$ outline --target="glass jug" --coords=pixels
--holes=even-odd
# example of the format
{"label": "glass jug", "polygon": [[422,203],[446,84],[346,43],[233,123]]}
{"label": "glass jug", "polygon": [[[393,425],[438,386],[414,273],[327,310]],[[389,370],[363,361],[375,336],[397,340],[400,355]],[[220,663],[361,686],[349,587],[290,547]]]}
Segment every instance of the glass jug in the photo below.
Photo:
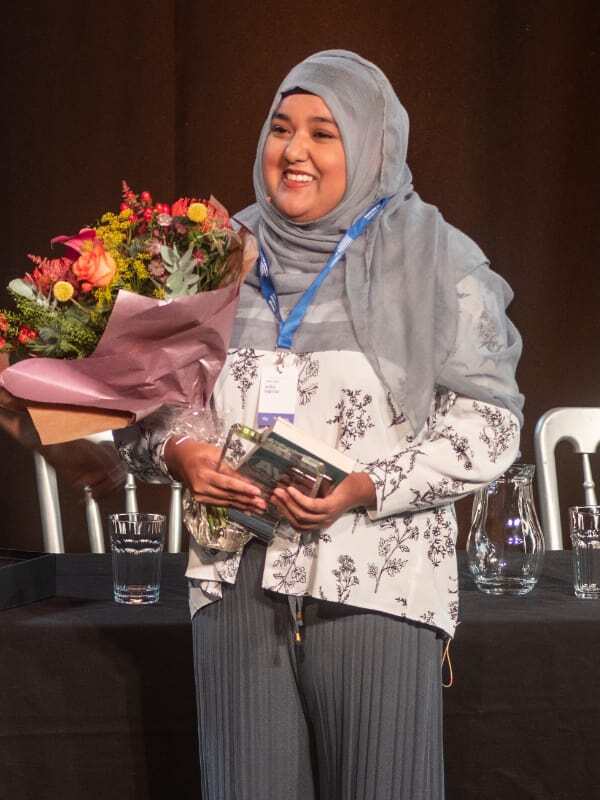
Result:
{"label": "glass jug", "polygon": [[538,579],[542,567],[544,551],[544,541],[534,504],[532,492],[532,483],[535,465],[518,463],[509,468],[503,475],[479,491],[474,497],[471,527],[467,542],[467,550],[469,566],[478,589],[485,593],[495,595],[523,595],[532,590]]}

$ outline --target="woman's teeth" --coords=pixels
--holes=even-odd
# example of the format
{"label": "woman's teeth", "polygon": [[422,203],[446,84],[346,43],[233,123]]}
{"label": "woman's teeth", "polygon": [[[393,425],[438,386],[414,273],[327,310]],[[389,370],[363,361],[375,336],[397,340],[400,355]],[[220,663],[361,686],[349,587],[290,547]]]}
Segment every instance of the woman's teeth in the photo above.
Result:
{"label": "woman's teeth", "polygon": [[285,173],[286,179],[296,182],[304,182],[306,183],[314,180],[313,176],[305,174],[301,174]]}

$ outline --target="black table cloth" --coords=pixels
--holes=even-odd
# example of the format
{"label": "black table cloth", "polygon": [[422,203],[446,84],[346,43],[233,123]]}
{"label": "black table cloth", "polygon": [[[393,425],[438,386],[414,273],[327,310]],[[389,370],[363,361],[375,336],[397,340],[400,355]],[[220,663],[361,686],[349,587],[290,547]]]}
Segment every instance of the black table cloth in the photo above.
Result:
{"label": "black table cloth", "polygon": [[[199,799],[191,641],[183,555],[165,555],[160,603],[154,606],[120,606],[111,602],[110,557],[97,555],[57,555],[57,597],[0,613],[0,799],[5,800],[117,800]],[[461,553],[461,624],[451,648],[455,685],[444,691],[447,800],[573,800],[600,797],[600,602],[577,600],[573,595],[569,553],[548,553],[542,580],[533,593],[523,598],[490,598],[477,592],[467,574]]]}

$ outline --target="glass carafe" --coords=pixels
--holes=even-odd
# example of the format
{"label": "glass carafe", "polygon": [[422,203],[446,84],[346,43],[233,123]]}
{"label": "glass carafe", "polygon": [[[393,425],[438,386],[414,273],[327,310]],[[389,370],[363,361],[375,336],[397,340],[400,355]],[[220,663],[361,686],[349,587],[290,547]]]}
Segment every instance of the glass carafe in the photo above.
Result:
{"label": "glass carafe", "polygon": [[477,587],[484,593],[495,595],[523,595],[532,590],[538,579],[542,567],[544,551],[544,540],[533,501],[532,484],[535,465],[516,463],[489,485],[478,491],[474,498],[471,527],[467,543],[468,562]]}

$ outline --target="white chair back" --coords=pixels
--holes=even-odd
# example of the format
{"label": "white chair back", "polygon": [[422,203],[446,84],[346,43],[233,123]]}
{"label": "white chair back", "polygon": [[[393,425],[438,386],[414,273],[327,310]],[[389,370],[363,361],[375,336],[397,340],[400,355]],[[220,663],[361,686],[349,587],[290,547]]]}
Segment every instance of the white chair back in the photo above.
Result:
{"label": "white chair back", "polygon": [[[34,457],[36,480],[40,510],[44,551],[51,553],[65,553],[58,486],[56,471],[39,452],[35,452]],[[182,512],[181,501],[182,485],[174,482],[171,486],[170,508],[168,520],[167,550],[172,553],[182,551]],[[91,553],[105,553],[104,534],[100,510],[89,487],[84,487],[85,503],[85,512]],[[128,472],[124,486],[125,494],[125,511],[131,513],[138,512],[136,486],[134,476]],[[87,437],[89,441],[100,442],[113,441],[112,432],[108,431]]]}
{"label": "white chair back", "polygon": [[597,505],[597,499],[589,455],[595,452],[600,442],[600,408],[586,407],[560,407],[549,410],[537,422],[534,436],[535,454],[537,469],[537,480],[543,531],[547,549],[554,550],[563,549],[563,543],[555,453],[555,448],[560,441],[565,440],[569,441],[577,453],[581,454],[583,463],[583,486],[586,505]]}

